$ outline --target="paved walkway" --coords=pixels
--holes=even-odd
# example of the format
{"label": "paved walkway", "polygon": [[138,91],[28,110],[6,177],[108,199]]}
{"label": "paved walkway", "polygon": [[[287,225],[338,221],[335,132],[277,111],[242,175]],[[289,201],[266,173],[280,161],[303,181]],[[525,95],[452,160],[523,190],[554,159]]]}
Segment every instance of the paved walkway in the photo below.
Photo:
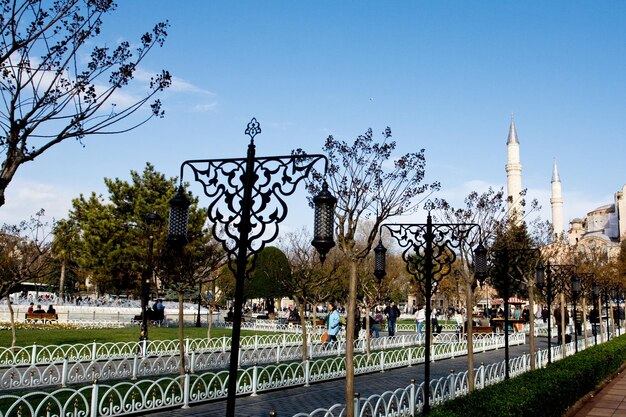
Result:
{"label": "paved walkway", "polygon": [[[310,413],[318,408],[330,408],[333,404],[344,403],[345,379],[312,384],[308,387],[298,387],[261,393],[257,397],[246,396],[237,398],[236,402],[235,413],[237,417],[267,417],[272,410],[276,412],[279,417],[290,417],[300,412]],[[413,378],[419,385],[423,380],[424,373],[423,364],[401,368],[383,372],[357,376],[355,378],[355,390],[364,398],[387,391],[408,386]],[[207,403],[193,405],[188,409],[172,409],[157,413],[149,413],[149,417],[174,417],[181,416],[204,417],[221,417],[225,416],[226,400],[220,400]],[[449,375],[450,371],[463,372],[467,370],[467,356],[462,356],[457,358],[438,361],[431,363],[431,379],[439,378]],[[481,362],[487,364],[504,361],[505,349],[499,349],[475,354],[475,367],[479,367]],[[519,346],[512,346],[509,351],[511,358],[530,352],[527,344]],[[536,339],[536,349],[545,349],[547,345],[547,338]]]}
{"label": "paved walkway", "polygon": [[622,369],[622,372],[620,373],[597,393],[582,404],[582,408],[572,415],[572,417],[597,417],[601,416],[618,417],[626,417],[626,369]]}

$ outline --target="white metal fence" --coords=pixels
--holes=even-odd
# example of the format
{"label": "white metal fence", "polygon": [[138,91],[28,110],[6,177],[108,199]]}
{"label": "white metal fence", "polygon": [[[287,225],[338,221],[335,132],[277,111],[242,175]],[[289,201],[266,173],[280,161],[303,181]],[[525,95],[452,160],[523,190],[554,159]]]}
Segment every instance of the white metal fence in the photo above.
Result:
{"label": "white metal fence", "polygon": [[[187,373],[182,376],[169,376],[151,380],[126,381],[108,384],[103,384],[95,373],[90,376],[94,378],[92,385],[76,388],[67,387],[48,392],[38,391],[20,395],[5,394],[0,396],[0,416],[38,416],[64,415],[64,417],[117,416],[160,409],[164,407],[187,407],[190,403],[226,398],[228,371],[219,372]],[[345,359],[341,356],[336,356],[333,346],[326,346],[334,354],[328,357],[288,363],[284,362],[261,366],[257,365],[240,370],[237,376],[237,395],[252,395],[265,390],[302,385],[306,386],[314,382],[345,377]],[[407,338],[393,337],[380,343],[390,349],[355,355],[355,373],[360,374],[424,363],[424,346],[408,346]],[[433,344],[431,356],[435,361],[464,354],[467,346],[464,341]],[[475,350],[501,348],[504,344],[503,335],[485,335],[478,338],[481,342]],[[520,333],[511,335],[510,344],[524,343],[524,335]],[[175,370],[175,363],[168,360],[160,363],[161,368]],[[119,367],[115,369],[112,365],[101,372],[119,372]]]}

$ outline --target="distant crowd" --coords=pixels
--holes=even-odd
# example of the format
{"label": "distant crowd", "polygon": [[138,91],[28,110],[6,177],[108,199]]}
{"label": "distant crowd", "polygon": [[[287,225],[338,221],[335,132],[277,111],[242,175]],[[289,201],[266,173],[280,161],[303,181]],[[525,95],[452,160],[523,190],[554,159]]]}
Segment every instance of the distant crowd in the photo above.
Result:
{"label": "distant crowd", "polygon": [[[64,296],[61,304],[59,298],[54,294],[48,293],[40,294],[31,293],[12,294],[10,297],[13,305],[20,305],[29,306],[32,304],[37,304],[46,306],[51,305],[69,305],[93,307],[112,307],[141,308],[141,300],[114,297],[107,295],[102,297],[80,296]],[[162,304],[166,308],[178,309],[178,302],[168,302],[164,301]],[[187,303],[183,304],[185,309],[197,307],[197,305]],[[6,303],[6,299],[2,299],[0,303]]]}

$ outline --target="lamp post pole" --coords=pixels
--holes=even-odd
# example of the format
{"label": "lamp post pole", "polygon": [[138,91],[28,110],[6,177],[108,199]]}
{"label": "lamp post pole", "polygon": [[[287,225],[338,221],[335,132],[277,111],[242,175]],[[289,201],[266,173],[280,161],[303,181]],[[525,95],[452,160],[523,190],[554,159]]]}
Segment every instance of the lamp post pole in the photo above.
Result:
{"label": "lamp post pole", "polygon": [[[424,205],[427,212],[427,222],[423,224],[381,224],[381,231],[386,228],[402,249],[402,257],[406,264],[407,272],[423,285],[425,297],[425,315],[426,319],[425,334],[424,391],[424,405],[422,413],[427,414],[430,409],[430,382],[431,316],[432,312],[431,301],[434,286],[445,276],[452,272],[452,267],[457,256],[453,249],[458,248],[463,241],[469,241],[470,232],[476,227],[480,235],[480,225],[471,223],[461,223],[449,224],[433,223],[431,213],[435,205],[429,201]],[[486,278],[487,272],[486,251],[480,244],[474,252],[475,277],[481,281]],[[383,277],[385,264],[384,258],[386,251],[381,241],[375,250],[374,273],[375,277]]]}
{"label": "lamp post pole", "polygon": [[148,238],[147,266],[142,273],[141,290],[141,317],[140,340],[148,340],[148,316],[147,311],[149,300],[151,282],[154,272],[153,249],[154,251],[154,226],[161,222],[161,217],[155,212],[151,212],[144,217]]}
{"label": "lamp post pole", "polygon": [[[250,139],[246,158],[194,160],[184,161],[181,166],[180,183],[177,194],[170,202],[170,228],[167,240],[173,244],[184,244],[186,240],[189,200],[185,194],[183,186],[183,169],[188,166],[193,172],[195,181],[202,183],[204,194],[211,199],[206,215],[212,223],[213,237],[221,243],[229,259],[228,265],[235,277],[234,311],[228,383],[226,417],[234,417],[237,391],[239,346],[240,341],[244,283],[254,265],[256,256],[278,235],[278,224],[284,220],[287,214],[287,205],[283,198],[294,193],[298,184],[311,174],[316,163],[322,160],[328,165],[324,155],[300,155],[256,157],[254,137],[261,132],[260,124],[253,118],[244,132]],[[333,238],[335,198],[330,193],[325,182],[320,193],[313,198],[315,209],[314,237],[312,244],[317,250],[322,261],[335,243]]]}

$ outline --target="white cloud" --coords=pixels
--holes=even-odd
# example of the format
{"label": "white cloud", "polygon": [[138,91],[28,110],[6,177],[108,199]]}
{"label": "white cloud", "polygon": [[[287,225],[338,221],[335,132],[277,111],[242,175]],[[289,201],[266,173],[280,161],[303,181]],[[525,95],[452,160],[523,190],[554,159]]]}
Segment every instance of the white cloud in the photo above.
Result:
{"label": "white cloud", "polygon": [[67,217],[68,212],[71,207],[71,200],[77,195],[68,189],[61,189],[55,185],[38,182],[22,180],[14,180],[9,186],[6,192],[6,203],[0,209],[0,224],[16,224],[23,220],[27,220],[38,211],[43,208],[45,211],[45,218],[51,223],[53,219],[57,220]]}
{"label": "white cloud", "polygon": [[200,112],[208,112],[216,110],[217,106],[217,102],[210,102],[212,103],[198,104],[193,107],[193,111]]}

